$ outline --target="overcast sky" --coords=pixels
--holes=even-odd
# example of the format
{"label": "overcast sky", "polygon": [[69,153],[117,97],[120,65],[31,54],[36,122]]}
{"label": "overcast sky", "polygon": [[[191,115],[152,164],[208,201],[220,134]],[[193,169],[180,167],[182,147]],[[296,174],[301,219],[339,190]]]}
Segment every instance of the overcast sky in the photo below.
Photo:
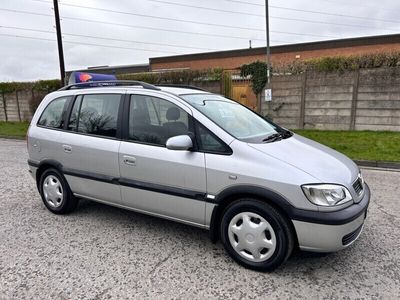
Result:
{"label": "overcast sky", "polygon": [[[148,63],[148,58],[153,57],[221,50],[247,48],[251,39],[253,47],[265,46],[265,9],[263,0],[142,0],[138,1],[128,0],[111,1],[103,0],[60,0],[59,4],[64,45],[64,51],[66,70],[72,70],[91,66],[135,64]],[[363,0],[270,0],[270,36],[272,45],[345,38],[351,37],[400,33],[400,0],[367,1]],[[53,0],[0,0],[0,81],[22,81],[57,78],[59,74],[58,56],[54,21]]]}

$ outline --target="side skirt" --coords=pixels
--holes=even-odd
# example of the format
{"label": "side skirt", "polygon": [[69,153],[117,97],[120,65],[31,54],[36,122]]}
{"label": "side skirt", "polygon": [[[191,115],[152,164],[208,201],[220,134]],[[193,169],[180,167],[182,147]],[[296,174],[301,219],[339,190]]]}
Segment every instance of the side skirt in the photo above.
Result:
{"label": "side skirt", "polygon": [[132,211],[148,215],[165,219],[193,226],[200,228],[209,230],[210,226],[192,222],[160,214],[150,212],[143,210],[137,209],[130,207],[110,202],[87,196],[76,193],[74,193],[74,196],[85,199],[90,200],[104,204]]}

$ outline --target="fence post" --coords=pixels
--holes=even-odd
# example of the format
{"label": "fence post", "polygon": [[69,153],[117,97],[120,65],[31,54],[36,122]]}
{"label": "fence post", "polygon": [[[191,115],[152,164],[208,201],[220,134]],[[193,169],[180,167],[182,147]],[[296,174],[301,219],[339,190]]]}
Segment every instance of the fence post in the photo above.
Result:
{"label": "fence post", "polygon": [[232,92],[233,87],[232,76],[231,72],[227,71],[224,71],[222,75],[222,85],[223,95],[228,98],[232,98],[232,96],[233,90]]}
{"label": "fence post", "polygon": [[355,130],[355,126],[357,109],[358,94],[359,84],[359,80],[360,72],[358,68],[354,73],[353,85],[352,98],[351,112],[350,123],[350,130]]}
{"label": "fence post", "polygon": [[18,90],[16,90],[16,98],[17,110],[18,114],[19,122],[21,122],[21,118],[20,107],[18,95]]}
{"label": "fence post", "polygon": [[306,93],[307,75],[307,74],[306,70],[303,74],[302,72],[301,83],[301,95],[300,110],[299,123],[298,125],[300,129],[304,129],[305,121],[305,111]]}
{"label": "fence post", "polygon": [[2,97],[3,107],[5,118],[6,123],[8,120],[7,110],[6,106],[6,102],[4,94],[4,91],[2,91]]}
{"label": "fence post", "polygon": [[34,89],[32,86],[31,93],[31,98],[29,102],[29,105],[30,117],[32,117],[35,111],[34,99],[35,97]]}

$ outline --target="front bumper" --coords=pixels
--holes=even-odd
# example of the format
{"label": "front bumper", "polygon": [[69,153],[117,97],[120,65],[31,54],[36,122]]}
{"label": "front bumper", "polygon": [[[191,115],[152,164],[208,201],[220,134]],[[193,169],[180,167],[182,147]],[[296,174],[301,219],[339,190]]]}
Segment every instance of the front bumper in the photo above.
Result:
{"label": "front bumper", "polygon": [[309,220],[305,220],[301,217],[300,220],[292,220],[296,231],[300,249],[308,251],[321,252],[334,252],[345,248],[351,245],[361,234],[370,199],[370,191],[368,185],[365,185],[365,191],[363,199],[360,202],[342,210],[335,212],[313,212],[317,215]]}

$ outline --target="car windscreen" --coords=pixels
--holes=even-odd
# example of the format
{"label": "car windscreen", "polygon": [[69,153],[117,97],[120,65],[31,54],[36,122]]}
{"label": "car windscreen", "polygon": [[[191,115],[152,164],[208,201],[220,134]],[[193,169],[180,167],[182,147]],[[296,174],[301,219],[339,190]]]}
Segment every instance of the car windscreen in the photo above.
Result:
{"label": "car windscreen", "polygon": [[210,94],[192,94],[180,96],[184,99],[232,136],[240,140],[252,143],[259,143],[264,142],[267,138],[281,133],[284,129],[280,128],[243,106],[234,101],[228,99],[218,95]]}

